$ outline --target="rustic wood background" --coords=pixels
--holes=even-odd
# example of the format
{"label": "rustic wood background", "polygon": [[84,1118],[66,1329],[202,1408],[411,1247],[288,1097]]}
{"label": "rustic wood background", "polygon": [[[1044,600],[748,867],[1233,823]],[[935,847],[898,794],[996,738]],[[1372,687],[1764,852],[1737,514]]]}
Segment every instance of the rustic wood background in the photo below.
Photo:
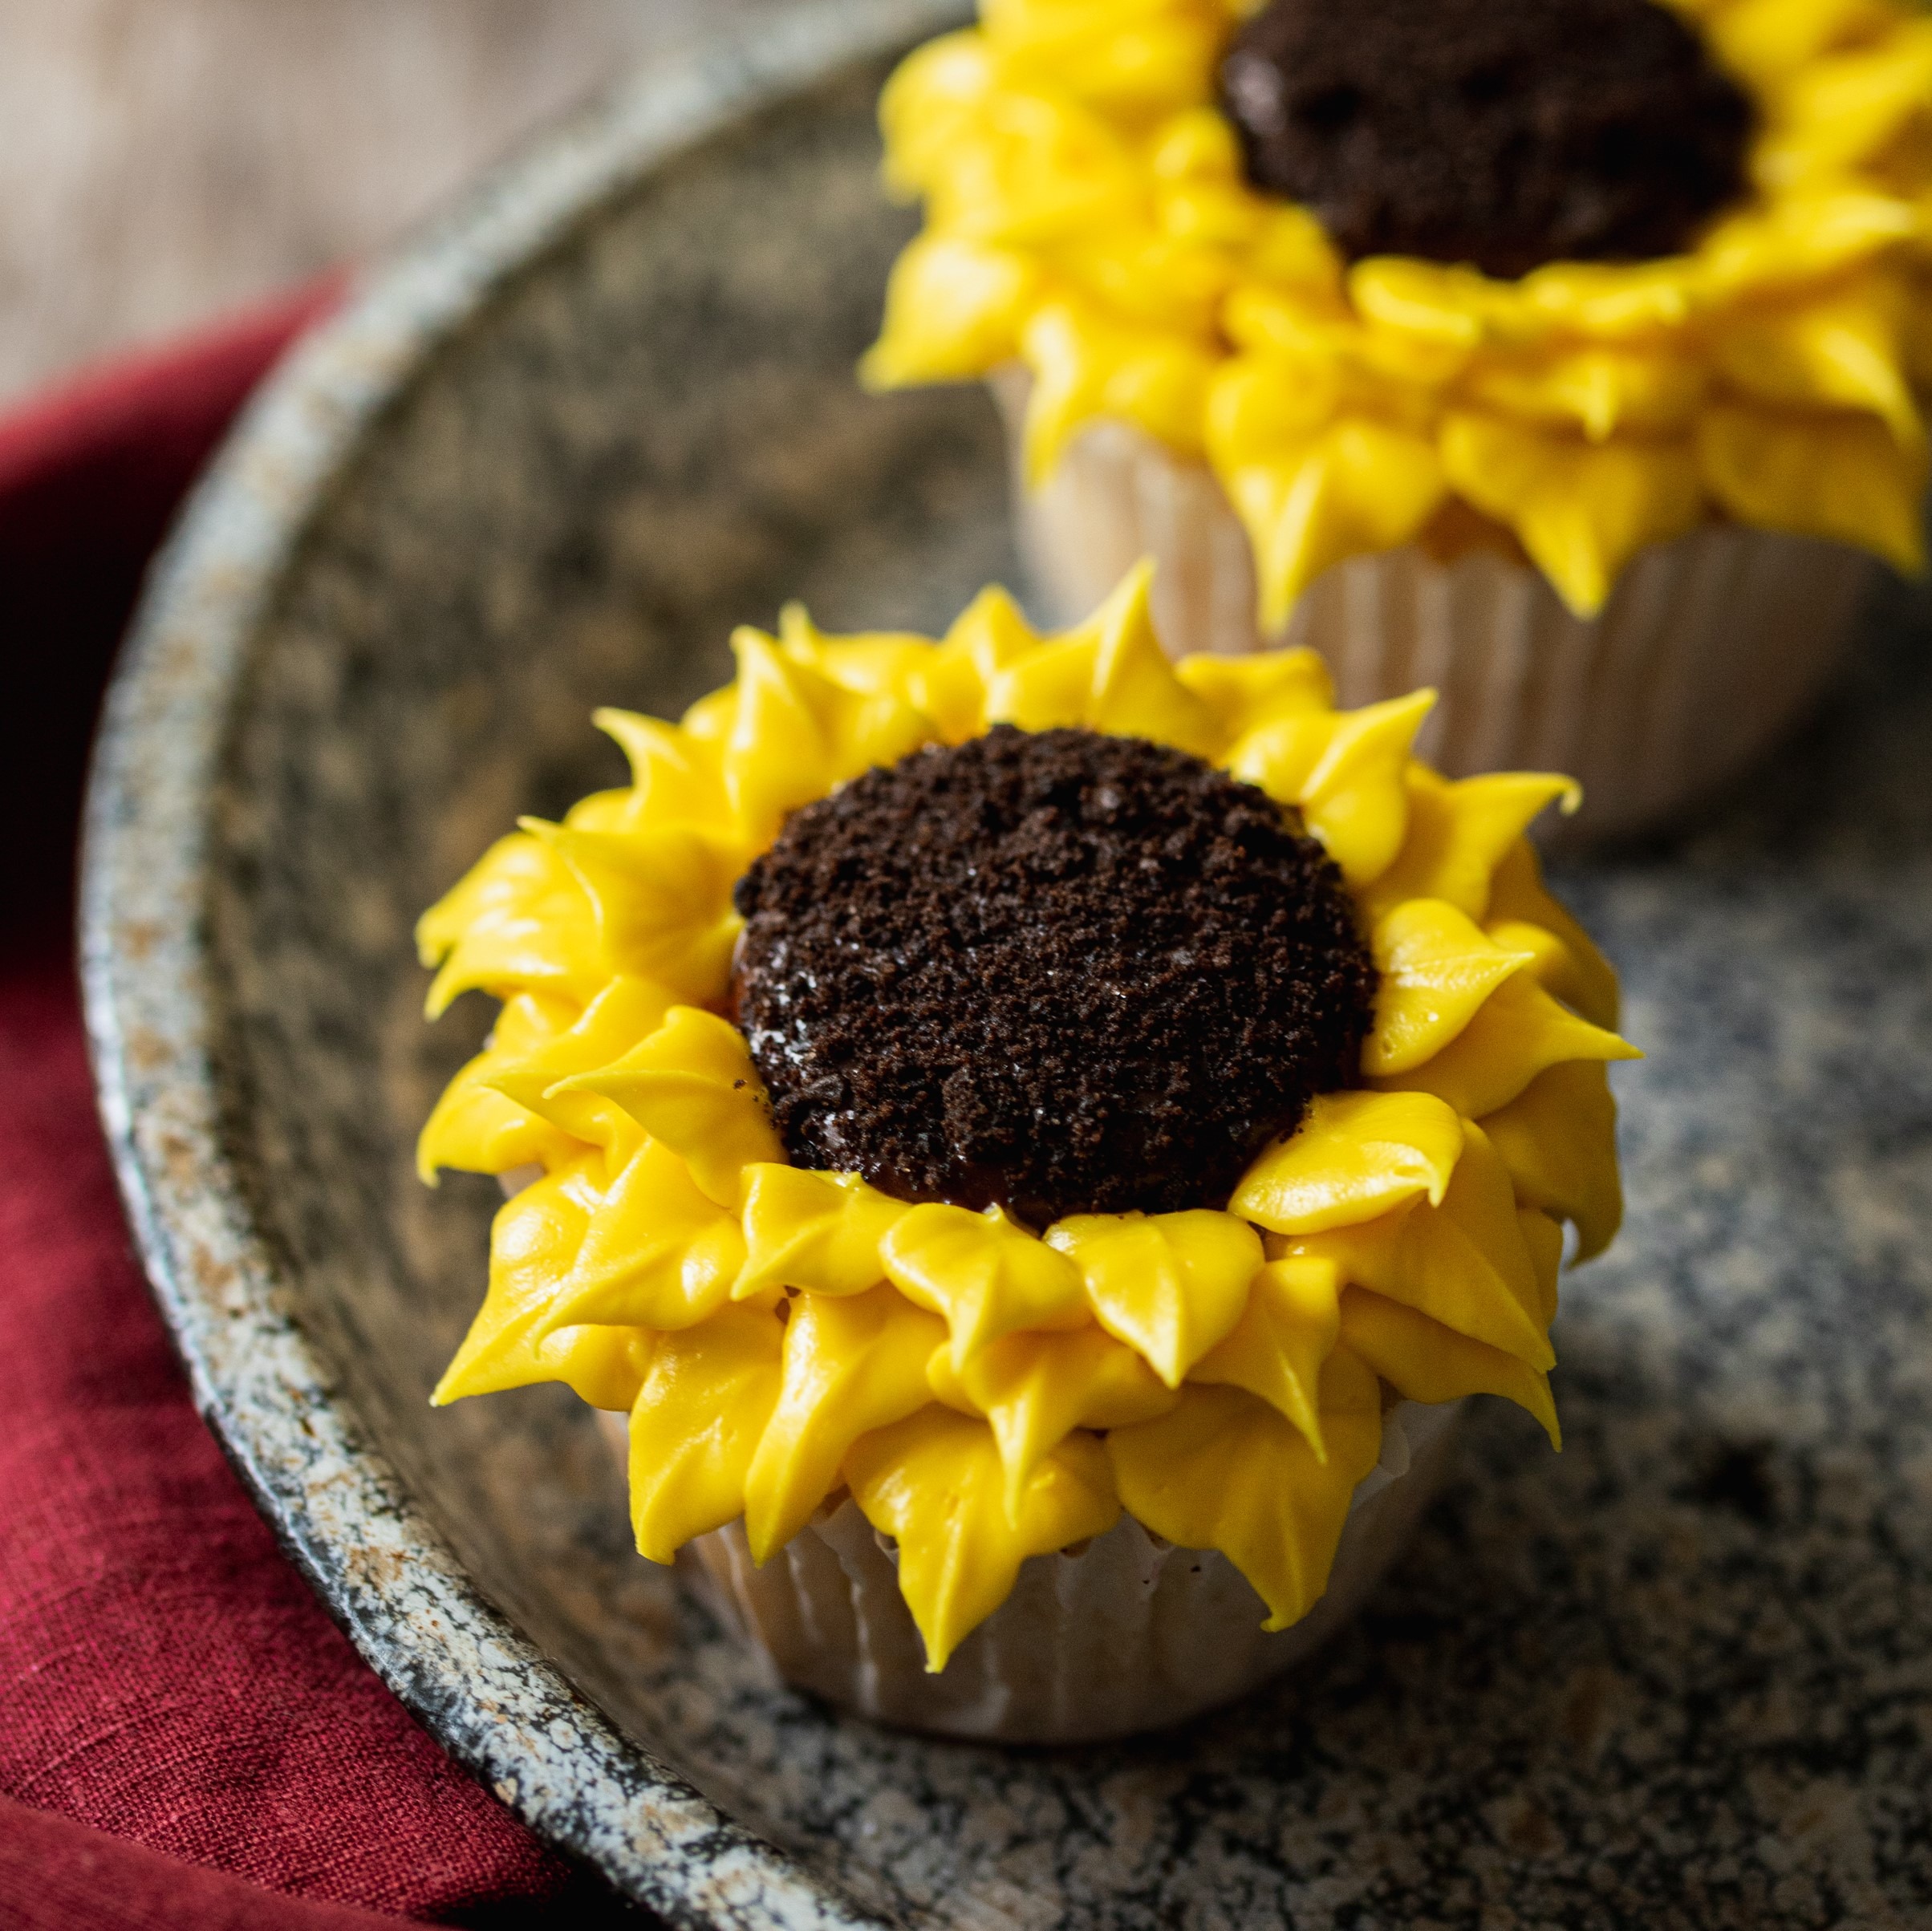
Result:
{"label": "rustic wood background", "polygon": [[160,336],[389,240],[534,125],[623,71],[784,5],[785,0],[0,0],[0,404],[61,370],[118,347]]}

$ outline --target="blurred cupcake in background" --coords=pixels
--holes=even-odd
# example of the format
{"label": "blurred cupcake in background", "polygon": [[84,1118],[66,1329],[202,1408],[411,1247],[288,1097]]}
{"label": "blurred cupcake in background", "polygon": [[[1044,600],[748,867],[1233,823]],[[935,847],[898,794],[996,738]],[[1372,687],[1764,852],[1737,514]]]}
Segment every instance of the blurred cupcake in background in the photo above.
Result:
{"label": "blurred cupcake in background", "polygon": [[1308,643],[1327,656],[1346,704],[1434,685],[1443,699],[1423,748],[1451,774],[1512,765],[1571,771],[1585,785],[1584,830],[1605,837],[1654,826],[1735,773],[1798,716],[1830,673],[1878,564],[1921,568],[1932,164],[1932,22],[1888,0],[1373,0],[1343,10],[1305,0],[983,0],[980,25],[927,44],[900,67],[882,102],[889,186],[925,204],[926,226],[898,262],[865,378],[877,387],[988,378],[1013,426],[1025,548],[1054,617],[1088,607],[1137,556],[1157,556],[1156,619],[1173,655]]}

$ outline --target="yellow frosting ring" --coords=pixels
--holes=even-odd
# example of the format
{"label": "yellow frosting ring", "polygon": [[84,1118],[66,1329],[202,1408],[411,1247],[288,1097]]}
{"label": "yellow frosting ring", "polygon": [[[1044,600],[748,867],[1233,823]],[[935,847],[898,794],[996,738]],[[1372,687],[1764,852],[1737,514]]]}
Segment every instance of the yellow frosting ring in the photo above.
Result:
{"label": "yellow frosting ring", "polygon": [[[1633,1054],[1613,1032],[1614,976],[1544,890],[1523,830],[1564,780],[1503,777],[1447,784],[1410,755],[1430,696],[1341,712],[1312,652],[1169,664],[1154,636],[1143,566],[1083,626],[1042,638],[1000,591],[983,594],[944,639],[825,636],[789,610],[778,637],[740,634],[740,676],[673,724],[599,713],[632,762],[632,782],[499,842],[419,925],[433,1013],[466,987],[505,1002],[487,1049],[455,1079],[421,1134],[422,1171],[542,1170],[496,1217],[487,1299],[434,1399],[561,1380],[595,1406],[629,1412],[633,1523],[651,1560],[741,1517],[762,1561],[843,1491],[901,1546],[901,1587],[936,1670],[1007,1594],[1023,1560],[1103,1532],[1125,1507],[1170,1540],[1221,1550],[1248,1576],[1276,1628],[1303,1615],[1329,1568],[1349,1495],[1380,1440],[1376,1385],[1428,1402],[1503,1393],[1555,1431],[1548,1336],[1565,1220],[1593,1252],[1614,1231],[1620,1199],[1605,1061]],[[1035,1230],[1001,1213],[895,1200],[860,1178],[790,1166],[742,1036],[724,1016],[737,923],[730,889],[791,809],[921,744],[962,741],[1004,719],[1132,735],[1180,747],[1237,773],[1293,810],[1339,864],[1376,953],[1382,987],[1359,1087],[1319,1099],[1293,1134],[1263,1150],[1228,1199],[1159,1215],[1079,1215]]]}
{"label": "yellow frosting ring", "polygon": [[1715,517],[1861,546],[1908,571],[1922,566],[1919,508],[1927,467],[1921,399],[1932,377],[1932,303],[1926,300],[1932,200],[1932,21],[1891,0],[1669,0],[1756,103],[1749,196],[1681,255],[1628,265],[1555,261],[1513,282],[1410,257],[1343,262],[1311,213],[1248,185],[1232,127],[1214,103],[1213,67],[1248,0],[1137,0],[1130,6],[982,0],[980,26],[931,43],[901,66],[881,103],[889,187],[926,204],[926,225],[892,273],[883,332],[862,367],[875,387],[972,379],[1016,362],[1032,372],[1024,455],[1036,481],[1086,424],[1113,417],[1212,467],[1252,538],[1265,629],[1276,630],[1316,574],[1347,556],[1409,542],[1454,498],[1508,528],[1573,611],[1593,614],[1636,550]]}

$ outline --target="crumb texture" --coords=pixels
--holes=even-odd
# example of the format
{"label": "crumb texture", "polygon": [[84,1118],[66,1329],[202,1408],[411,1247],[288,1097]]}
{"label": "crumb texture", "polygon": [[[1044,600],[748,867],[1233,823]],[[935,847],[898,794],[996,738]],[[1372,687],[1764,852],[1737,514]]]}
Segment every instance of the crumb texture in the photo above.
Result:
{"label": "crumb texture", "polygon": [[1558,259],[1640,260],[1682,252],[1711,217],[1743,193],[1754,116],[1747,96],[1716,67],[1693,30],[1654,0],[1374,0],[1342,8],[1321,0],[1272,0],[1238,34],[1221,69],[1224,103],[1241,135],[1248,173],[1256,187],[1308,205],[1350,260],[1390,253],[1471,265],[1507,278]]}
{"label": "crumb texture", "polygon": [[1266,795],[1182,753],[1080,729],[1029,734],[1002,725],[964,745],[923,751],[799,811],[737,888],[748,927],[738,980],[740,1016],[789,1155],[802,1166],[857,1172],[896,1198],[1007,1209],[1036,1227],[1071,1213],[1220,1207],[1260,1146],[1297,1123],[1310,1097],[1353,1081],[1372,1011],[1375,975],[1338,871]]}

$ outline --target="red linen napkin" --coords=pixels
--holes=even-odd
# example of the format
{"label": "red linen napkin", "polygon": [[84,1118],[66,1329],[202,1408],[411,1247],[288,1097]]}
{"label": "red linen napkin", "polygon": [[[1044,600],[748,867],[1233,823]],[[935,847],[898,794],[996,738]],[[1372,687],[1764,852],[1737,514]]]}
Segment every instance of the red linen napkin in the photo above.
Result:
{"label": "red linen napkin", "polygon": [[307,1903],[296,1906],[240,1879],[192,1866],[55,1815],[0,1800],[0,1841],[7,1849],[0,1860],[0,1921],[11,1931],[73,1931],[73,1927],[114,1925],[120,1931],[392,1931],[402,1920],[349,1906]]}
{"label": "red linen napkin", "polygon": [[196,1413],[130,1249],[93,1107],[67,934],[74,820],[84,745],[112,649],[143,565],[172,505],[242,399],[291,334],[331,298],[316,288],[178,351],[124,364],[0,424],[0,619],[6,700],[0,715],[0,1924],[42,1931],[201,1926],[349,1931],[385,1921],[343,1906],[489,1925],[617,1921],[601,1885],[572,1872],[446,1757],[369,1671],[286,1561]]}
{"label": "red linen napkin", "polygon": [[329,278],[189,341],[103,366],[0,418],[0,663],[4,663],[6,702],[0,715],[0,935],[45,921],[70,890],[74,826],[99,693],[144,570],[180,500],[241,404],[293,335],[335,301],[340,282]]}

